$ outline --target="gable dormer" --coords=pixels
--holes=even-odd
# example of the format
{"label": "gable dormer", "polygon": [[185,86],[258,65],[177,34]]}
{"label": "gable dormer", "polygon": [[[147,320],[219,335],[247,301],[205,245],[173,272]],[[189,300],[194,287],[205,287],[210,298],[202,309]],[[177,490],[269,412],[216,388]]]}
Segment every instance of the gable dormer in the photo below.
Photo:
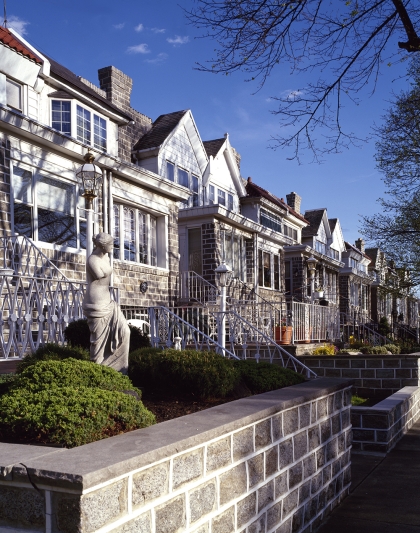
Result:
{"label": "gable dormer", "polygon": [[190,110],[185,110],[159,116],[153,124],[151,129],[136,143],[133,149],[133,155],[138,165],[162,176],[166,179],[190,190],[191,196],[189,200],[182,205],[186,207],[203,205],[203,176],[208,164],[208,158]]}

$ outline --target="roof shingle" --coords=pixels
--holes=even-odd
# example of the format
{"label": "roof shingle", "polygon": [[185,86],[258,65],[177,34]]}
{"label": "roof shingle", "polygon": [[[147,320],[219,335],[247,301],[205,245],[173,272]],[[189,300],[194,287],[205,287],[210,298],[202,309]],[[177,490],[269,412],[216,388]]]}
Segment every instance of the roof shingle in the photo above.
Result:
{"label": "roof shingle", "polygon": [[311,237],[317,235],[323,216],[325,209],[319,209],[315,210],[305,211],[305,219],[309,221],[309,227],[303,228],[302,233],[302,238]]}
{"label": "roof shingle", "polygon": [[207,154],[209,157],[211,156],[215,157],[218,153],[222,146],[226,140],[224,137],[220,139],[211,140],[207,141],[203,141],[203,144]]}
{"label": "roof shingle", "polygon": [[38,57],[28,48],[15,37],[6,27],[0,26],[0,42],[31,60],[35,62],[41,66],[44,62]]}
{"label": "roof shingle", "polygon": [[152,127],[134,146],[133,150],[144,150],[161,146],[168,136],[175,128],[182,118],[188,111],[184,110],[162,115],[161,115],[154,121]]}

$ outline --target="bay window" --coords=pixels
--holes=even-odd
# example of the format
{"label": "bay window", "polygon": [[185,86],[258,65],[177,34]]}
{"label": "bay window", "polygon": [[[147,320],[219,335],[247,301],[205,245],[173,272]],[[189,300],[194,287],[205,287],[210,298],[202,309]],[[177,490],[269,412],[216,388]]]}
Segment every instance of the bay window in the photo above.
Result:
{"label": "bay window", "polygon": [[260,249],[258,252],[258,283],[260,287],[271,288],[277,290],[281,290],[281,262],[280,255],[264,251]]}
{"label": "bay window", "polygon": [[52,110],[52,127],[56,130],[67,135],[71,135],[71,100],[54,100],[51,102]]}
{"label": "bay window", "polygon": [[13,229],[15,233],[26,236],[37,241],[76,248],[84,248],[86,243],[86,220],[83,203],[84,199],[79,197],[77,184],[63,181],[45,173],[16,166],[13,166],[12,184],[14,201],[13,208]]}

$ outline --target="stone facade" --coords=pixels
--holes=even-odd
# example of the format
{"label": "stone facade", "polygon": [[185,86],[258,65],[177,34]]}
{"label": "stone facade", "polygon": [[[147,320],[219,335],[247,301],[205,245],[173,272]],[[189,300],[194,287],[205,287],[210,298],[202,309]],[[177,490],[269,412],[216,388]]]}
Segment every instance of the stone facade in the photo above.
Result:
{"label": "stone facade", "polygon": [[406,387],[372,407],[354,406],[351,410],[351,417],[353,432],[353,451],[368,452],[373,452],[386,455],[420,417],[420,387]]}
{"label": "stone facade", "polygon": [[[348,494],[350,483],[350,457],[351,437],[350,414],[350,384],[347,380],[322,379],[233,402],[212,409],[70,450],[62,450],[1,444],[0,465],[0,526],[24,530],[28,532],[91,533],[102,531],[119,533],[232,532],[242,533],[267,532],[301,533],[315,531],[324,517]],[[28,473],[33,483],[42,488],[38,494],[28,480]],[[16,513],[9,510],[12,500]]]}
{"label": "stone facade", "polygon": [[302,356],[298,358],[319,376],[348,378],[354,380],[354,389],[356,393],[366,397],[376,396],[385,397],[395,393],[402,388],[408,386],[420,386],[419,375],[420,359],[418,355],[395,355],[389,356],[367,355],[339,355],[337,356]]}

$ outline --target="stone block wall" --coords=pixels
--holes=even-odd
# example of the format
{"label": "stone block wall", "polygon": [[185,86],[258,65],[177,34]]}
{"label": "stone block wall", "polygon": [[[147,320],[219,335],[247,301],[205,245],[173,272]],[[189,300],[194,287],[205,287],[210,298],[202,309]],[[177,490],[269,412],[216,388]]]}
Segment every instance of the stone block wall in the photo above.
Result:
{"label": "stone block wall", "polygon": [[385,455],[389,452],[402,437],[420,417],[420,387],[406,387],[372,407],[354,406],[351,410],[351,418],[353,429],[353,450],[363,452],[373,452]]}
{"label": "stone block wall", "polygon": [[357,394],[366,397],[376,396],[385,397],[390,395],[407,386],[420,386],[419,375],[420,357],[416,355],[394,355],[390,356],[366,355],[339,355],[335,356],[300,356],[299,359],[319,376],[349,378],[354,380],[354,389]]}
{"label": "stone block wall", "polygon": [[[257,533],[308,533],[316,530],[322,520],[348,493],[350,484],[350,456],[351,440],[350,409],[351,383],[346,380],[319,379],[296,386],[240,400],[154,426],[69,450],[0,444],[0,527],[31,532],[66,533],[140,533]],[[35,491],[27,476],[40,490]]]}

